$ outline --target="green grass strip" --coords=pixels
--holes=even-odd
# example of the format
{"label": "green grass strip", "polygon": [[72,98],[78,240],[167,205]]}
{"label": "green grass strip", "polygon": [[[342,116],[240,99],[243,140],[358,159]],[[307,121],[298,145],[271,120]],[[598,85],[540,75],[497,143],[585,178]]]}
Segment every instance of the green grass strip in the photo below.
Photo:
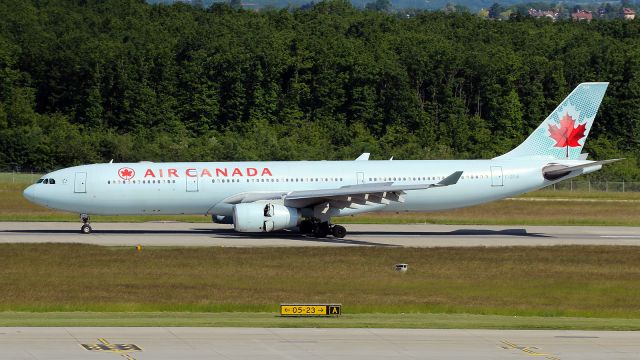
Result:
{"label": "green grass strip", "polygon": [[531,317],[465,314],[431,314],[417,313],[395,314],[346,314],[339,317],[319,318],[283,318],[274,313],[257,312],[253,313],[242,312],[206,313],[145,312],[141,313],[87,312],[57,312],[41,313],[19,312],[0,312],[0,326],[47,326],[126,327],[133,326],[137,327],[148,326],[233,327],[310,328],[436,328],[447,329],[451,328],[462,329],[561,329],[584,330],[640,330],[640,319],[560,317]]}

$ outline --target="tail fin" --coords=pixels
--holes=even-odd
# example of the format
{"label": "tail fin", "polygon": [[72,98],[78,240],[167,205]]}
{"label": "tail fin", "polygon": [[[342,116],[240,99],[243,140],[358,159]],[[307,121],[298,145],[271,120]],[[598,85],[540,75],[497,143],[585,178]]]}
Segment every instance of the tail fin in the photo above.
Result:
{"label": "tail fin", "polygon": [[511,151],[495,159],[504,159],[538,156],[551,157],[558,159],[579,159],[582,150],[608,85],[605,81],[594,83],[582,83],[577,86],[525,141]]}

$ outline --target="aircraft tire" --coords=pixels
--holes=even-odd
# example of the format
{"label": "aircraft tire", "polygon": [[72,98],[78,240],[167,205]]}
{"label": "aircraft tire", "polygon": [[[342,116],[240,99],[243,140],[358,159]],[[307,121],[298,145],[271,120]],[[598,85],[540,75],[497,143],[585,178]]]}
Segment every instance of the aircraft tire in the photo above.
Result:
{"label": "aircraft tire", "polygon": [[347,231],[345,227],[338,225],[334,225],[331,230],[332,231],[332,235],[337,238],[344,238],[346,235]]}
{"label": "aircraft tire", "polygon": [[83,224],[81,228],[81,233],[86,234],[90,234],[92,230],[91,226],[87,224]]}
{"label": "aircraft tire", "polygon": [[317,224],[314,229],[313,233],[315,237],[322,238],[326,237],[330,232],[329,223],[327,222],[324,222]]}
{"label": "aircraft tire", "polygon": [[299,229],[300,233],[305,234],[309,234],[313,233],[313,223],[309,220],[303,220],[299,225]]}

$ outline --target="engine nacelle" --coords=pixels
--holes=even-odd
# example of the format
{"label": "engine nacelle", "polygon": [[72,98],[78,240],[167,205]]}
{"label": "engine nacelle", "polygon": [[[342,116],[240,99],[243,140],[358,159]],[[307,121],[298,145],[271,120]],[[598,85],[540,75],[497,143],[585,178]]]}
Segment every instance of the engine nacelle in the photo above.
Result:
{"label": "engine nacelle", "polygon": [[233,221],[236,232],[267,232],[295,227],[299,224],[301,217],[299,209],[287,207],[283,205],[268,203],[244,203],[240,204],[236,204],[233,209]]}
{"label": "engine nacelle", "polygon": [[233,224],[233,217],[231,216],[216,215],[212,215],[212,222],[220,224]]}

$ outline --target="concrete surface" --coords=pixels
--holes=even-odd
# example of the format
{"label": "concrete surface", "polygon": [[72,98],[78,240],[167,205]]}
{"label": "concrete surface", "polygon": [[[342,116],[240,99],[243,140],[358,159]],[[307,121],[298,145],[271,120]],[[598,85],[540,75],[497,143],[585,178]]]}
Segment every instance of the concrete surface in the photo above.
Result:
{"label": "concrete surface", "polygon": [[145,246],[235,246],[239,247],[262,246],[400,246],[423,247],[456,246],[491,246],[582,245],[640,245],[640,228],[635,227],[529,226],[485,226],[463,225],[373,225],[357,224],[345,225],[349,232],[345,238],[341,239],[330,237],[319,239],[285,231],[276,233],[260,234],[238,233],[232,230],[232,226],[209,223],[152,222],[142,223],[92,223],[94,232],[88,235],[80,234],[80,224],[64,222],[0,222],[0,243],[34,243],[53,242],[94,244],[112,246],[134,246],[138,244]]}
{"label": "concrete surface", "polygon": [[[640,355],[640,332],[565,331],[544,330],[525,331],[491,330],[418,330],[388,329],[276,329],[246,328],[0,328],[0,359],[139,359],[347,359],[525,359],[534,357],[538,359],[638,359]],[[82,344],[96,349],[99,344],[106,350],[87,350]],[[141,351],[128,351],[135,348],[130,345],[136,346]]]}

